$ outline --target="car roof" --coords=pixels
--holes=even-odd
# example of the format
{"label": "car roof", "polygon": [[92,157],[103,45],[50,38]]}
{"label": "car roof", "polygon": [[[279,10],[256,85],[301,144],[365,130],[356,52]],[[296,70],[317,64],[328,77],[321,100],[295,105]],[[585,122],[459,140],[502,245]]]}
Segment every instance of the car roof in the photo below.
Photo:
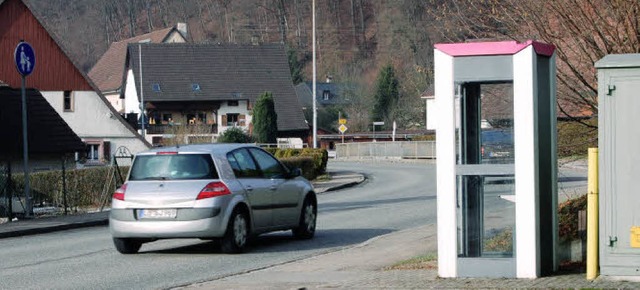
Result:
{"label": "car roof", "polygon": [[229,152],[239,148],[260,148],[254,144],[248,143],[212,143],[210,144],[196,144],[179,146],[165,147],[156,148],[146,151],[139,153],[139,155],[150,155],[154,154],[158,152],[168,152],[191,153],[208,153],[216,155],[225,155]]}

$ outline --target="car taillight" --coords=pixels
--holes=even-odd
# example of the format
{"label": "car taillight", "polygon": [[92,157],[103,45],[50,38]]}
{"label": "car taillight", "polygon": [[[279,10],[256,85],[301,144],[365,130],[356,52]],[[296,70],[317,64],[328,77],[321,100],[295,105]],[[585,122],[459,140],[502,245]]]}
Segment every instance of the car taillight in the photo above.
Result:
{"label": "car taillight", "polygon": [[113,199],[121,200],[124,201],[126,188],[127,188],[127,184],[125,183],[113,193]]}
{"label": "car taillight", "polygon": [[230,194],[232,193],[230,191],[224,183],[220,182],[211,182],[204,187],[199,194],[196,199],[198,200]]}

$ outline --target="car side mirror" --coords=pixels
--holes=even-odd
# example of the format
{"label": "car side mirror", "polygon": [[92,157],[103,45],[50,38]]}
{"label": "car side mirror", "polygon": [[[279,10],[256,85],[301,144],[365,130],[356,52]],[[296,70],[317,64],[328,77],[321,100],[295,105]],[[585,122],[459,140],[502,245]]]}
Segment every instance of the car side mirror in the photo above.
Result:
{"label": "car side mirror", "polygon": [[295,168],[290,171],[290,177],[293,178],[300,176],[302,176],[302,170],[299,168]]}

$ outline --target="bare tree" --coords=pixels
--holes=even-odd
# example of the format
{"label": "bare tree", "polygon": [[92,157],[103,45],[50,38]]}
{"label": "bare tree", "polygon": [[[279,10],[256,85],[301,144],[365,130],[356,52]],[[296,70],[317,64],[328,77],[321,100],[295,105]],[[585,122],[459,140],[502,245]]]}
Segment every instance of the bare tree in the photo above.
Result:
{"label": "bare tree", "polygon": [[639,22],[640,2],[621,0],[602,1],[598,0],[574,0],[540,1],[531,0],[447,1],[432,0],[430,4],[438,6],[431,11],[440,24],[440,31],[446,40],[460,41],[466,38],[487,38],[521,40],[534,38],[556,45],[558,95],[560,111],[568,117],[589,127],[594,127],[594,124],[583,121],[579,118],[587,112],[597,115],[597,82],[596,73],[593,67],[594,62],[608,54],[617,53],[638,53],[640,49],[640,26]]}

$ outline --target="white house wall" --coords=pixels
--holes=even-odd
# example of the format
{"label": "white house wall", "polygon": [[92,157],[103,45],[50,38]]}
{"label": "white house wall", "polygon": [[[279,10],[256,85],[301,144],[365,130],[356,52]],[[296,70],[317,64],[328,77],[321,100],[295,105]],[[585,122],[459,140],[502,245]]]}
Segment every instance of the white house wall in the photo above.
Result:
{"label": "white house wall", "polygon": [[242,129],[248,130],[249,125],[252,121],[252,117],[249,110],[247,108],[247,101],[239,101],[237,106],[228,106],[227,102],[223,102],[218,110],[217,120],[218,128],[218,133],[221,134],[227,129],[234,126],[223,126],[222,121],[222,116],[228,114],[239,114],[245,116],[245,125]]}
{"label": "white house wall", "polygon": [[125,90],[124,109],[124,113],[140,113],[140,102],[138,99],[136,88],[135,80],[133,74],[133,72],[130,68],[127,73],[127,78]]}
{"label": "white house wall", "polygon": [[63,108],[63,100],[64,96],[62,91],[50,91],[46,92],[41,92],[44,97],[69,126],[83,141],[92,140],[111,141],[111,154],[119,147],[126,146],[133,154],[148,149],[145,143],[134,135],[112,112],[106,103],[93,91],[76,91],[72,92],[73,98],[73,112],[65,112]]}
{"label": "white house wall", "polygon": [[103,95],[114,109],[119,112],[124,112],[124,100],[120,99],[120,95],[118,92],[108,93],[104,93],[103,91]]}

